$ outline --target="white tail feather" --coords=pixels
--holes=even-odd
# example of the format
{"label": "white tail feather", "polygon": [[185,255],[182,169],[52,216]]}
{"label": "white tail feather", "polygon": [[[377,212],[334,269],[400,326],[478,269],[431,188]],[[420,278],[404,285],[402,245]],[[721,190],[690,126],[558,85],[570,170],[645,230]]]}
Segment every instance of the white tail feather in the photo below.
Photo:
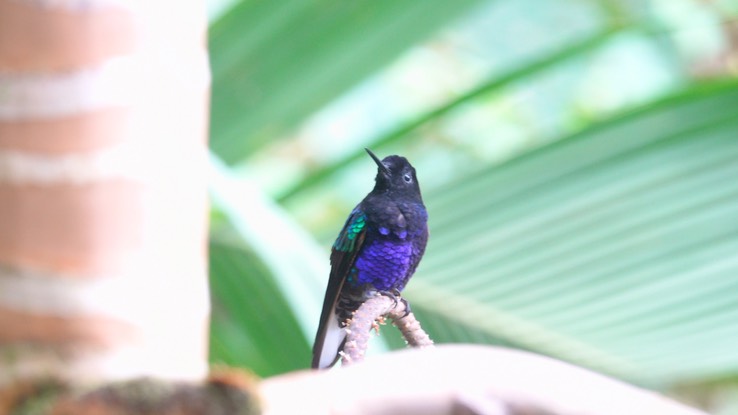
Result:
{"label": "white tail feather", "polygon": [[328,368],[334,363],[341,347],[346,337],[346,333],[345,329],[341,328],[336,317],[335,312],[332,312],[329,318],[319,362],[319,368]]}

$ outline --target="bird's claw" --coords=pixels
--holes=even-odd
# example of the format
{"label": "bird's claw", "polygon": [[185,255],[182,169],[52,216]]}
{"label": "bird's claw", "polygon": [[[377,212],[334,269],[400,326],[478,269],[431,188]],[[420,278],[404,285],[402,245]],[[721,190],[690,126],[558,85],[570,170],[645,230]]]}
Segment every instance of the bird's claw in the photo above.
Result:
{"label": "bird's claw", "polygon": [[401,301],[404,305],[405,306],[405,310],[403,316],[400,318],[403,318],[407,316],[411,313],[411,309],[410,305],[406,299],[401,297]]}
{"label": "bird's claw", "polygon": [[411,310],[410,306],[406,299],[402,297],[400,291],[396,289],[392,289],[391,291],[383,291],[379,292],[379,294],[390,298],[393,302],[393,308],[397,307],[398,303],[402,302],[405,308],[404,315],[400,318],[403,318],[410,314]]}

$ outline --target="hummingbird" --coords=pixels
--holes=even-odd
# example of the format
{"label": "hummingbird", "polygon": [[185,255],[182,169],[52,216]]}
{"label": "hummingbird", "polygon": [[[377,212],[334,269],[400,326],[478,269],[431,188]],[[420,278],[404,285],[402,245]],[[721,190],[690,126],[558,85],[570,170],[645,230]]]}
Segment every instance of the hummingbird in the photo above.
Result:
{"label": "hummingbird", "polygon": [[428,217],[422,198],[415,170],[405,157],[390,155],[381,160],[367,148],[367,152],[378,166],[374,188],[351,212],[332,247],[330,258],[331,269],[318,328],[313,348],[312,368],[329,368],[335,364],[346,339],[346,325],[352,315],[366,299],[378,294],[390,296],[395,302],[415,271],[424,253],[429,235],[427,223]]}

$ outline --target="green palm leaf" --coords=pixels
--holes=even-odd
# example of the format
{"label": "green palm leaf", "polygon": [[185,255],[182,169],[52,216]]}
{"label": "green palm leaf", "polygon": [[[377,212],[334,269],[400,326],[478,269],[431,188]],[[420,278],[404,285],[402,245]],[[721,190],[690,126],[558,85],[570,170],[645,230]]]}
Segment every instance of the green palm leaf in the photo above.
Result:
{"label": "green palm leaf", "polygon": [[222,159],[230,163],[236,162],[265,143],[283,135],[311,113],[397,57],[410,46],[427,37],[437,29],[480,2],[476,0],[445,1],[369,0],[339,2],[333,1],[287,1],[271,2],[243,0],[211,26],[210,44],[213,79],[211,146]]}
{"label": "green palm leaf", "polygon": [[[474,331],[484,332],[525,347],[641,381],[666,381],[677,368],[664,372],[668,362],[691,361],[695,367],[682,366],[679,370],[683,376],[697,376],[698,362],[714,360],[723,350],[726,337],[708,337],[706,333],[722,333],[715,314],[703,314],[724,291],[738,288],[738,264],[730,254],[738,245],[738,184],[733,178],[738,176],[738,83],[727,82],[686,92],[602,123],[577,134],[429,193],[426,198],[433,224],[433,237],[418,277],[407,289],[408,297],[430,315],[438,313]],[[738,311],[737,303],[718,312],[727,319]],[[720,362],[738,369],[738,356],[726,356]],[[450,341],[466,341],[465,333],[453,338],[437,333]],[[669,326],[681,319],[690,319],[691,325]],[[448,297],[455,306],[438,307]]]}

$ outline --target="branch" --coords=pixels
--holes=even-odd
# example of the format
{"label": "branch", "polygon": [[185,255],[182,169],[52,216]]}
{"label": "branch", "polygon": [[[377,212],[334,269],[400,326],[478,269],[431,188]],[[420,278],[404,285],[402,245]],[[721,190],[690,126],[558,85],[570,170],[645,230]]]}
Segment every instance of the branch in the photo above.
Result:
{"label": "branch", "polygon": [[406,310],[405,303],[398,298],[396,302],[390,297],[379,294],[365,301],[356,311],[346,328],[348,334],[342,354],[342,364],[346,365],[362,361],[366,351],[372,327],[378,332],[379,328],[378,323],[383,323],[385,317],[391,319],[393,323],[400,331],[409,346],[418,348],[433,347],[433,342],[422,328],[412,312],[405,315]]}

